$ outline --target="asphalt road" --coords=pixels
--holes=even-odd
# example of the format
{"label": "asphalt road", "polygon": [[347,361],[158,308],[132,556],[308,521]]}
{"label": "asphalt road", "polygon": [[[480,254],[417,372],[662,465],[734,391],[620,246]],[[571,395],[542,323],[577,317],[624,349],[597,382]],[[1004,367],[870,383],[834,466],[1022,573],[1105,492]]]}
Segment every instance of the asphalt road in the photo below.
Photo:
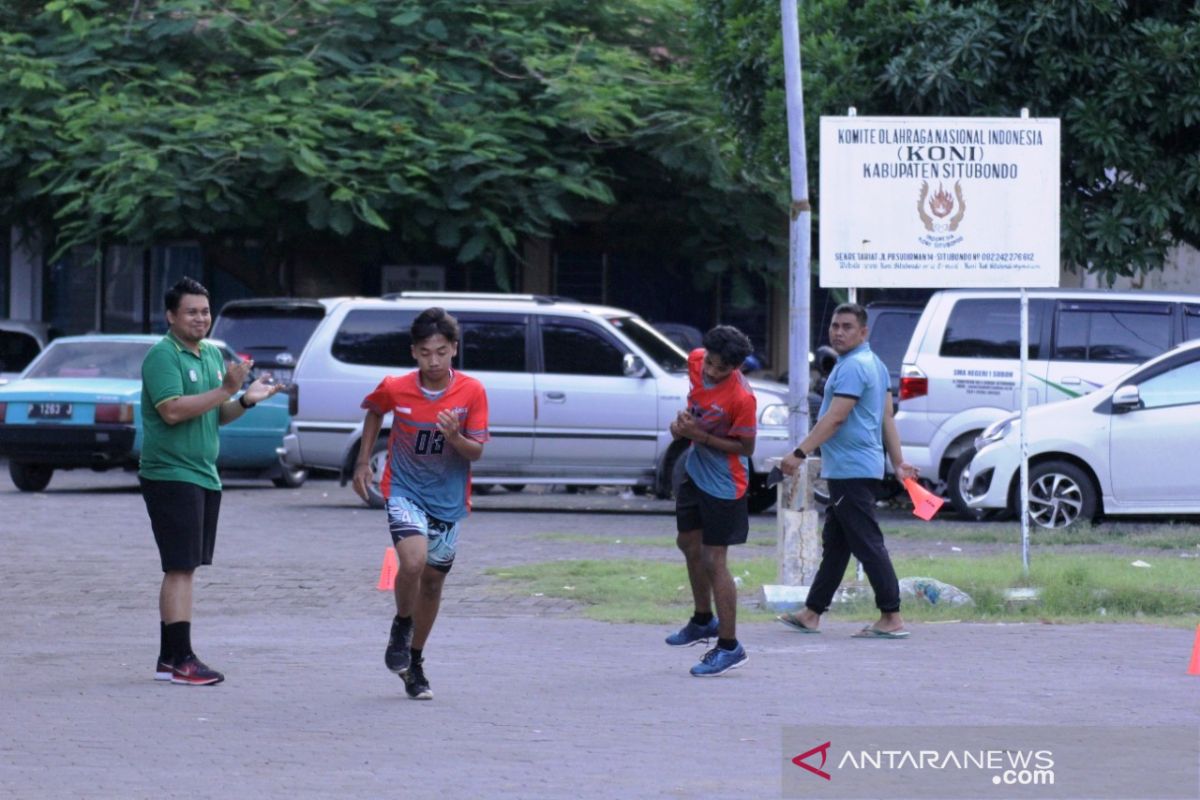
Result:
{"label": "asphalt road", "polygon": [[768,623],[743,625],[739,633],[751,657],[747,666],[720,679],[698,680],[687,675],[702,648],[674,650],[662,644],[667,628],[589,622],[569,601],[523,595],[484,573],[487,567],[606,554],[605,546],[550,534],[602,535],[626,540],[674,533],[668,504],[610,493],[500,495],[478,498],[425,660],[436,699],[413,703],[381,662],[391,613],[389,594],[375,590],[388,539],[383,518],[331,481],[311,481],[299,490],[273,489],[268,482],[232,481],[225,492],[215,565],[198,572],[194,640],[199,655],[229,676],[219,687],[179,687],[150,680],[157,644],[158,560],[134,475],[59,473],[43,494],[20,494],[0,475],[0,798],[164,798],[532,798],[779,797],[796,738],[817,739],[831,726],[883,726],[901,736],[911,726],[1195,726],[1200,716],[1200,678],[1185,675],[1193,632],[1141,625],[914,624],[912,639],[901,642],[851,640],[863,620],[831,620],[822,636],[805,636]]}

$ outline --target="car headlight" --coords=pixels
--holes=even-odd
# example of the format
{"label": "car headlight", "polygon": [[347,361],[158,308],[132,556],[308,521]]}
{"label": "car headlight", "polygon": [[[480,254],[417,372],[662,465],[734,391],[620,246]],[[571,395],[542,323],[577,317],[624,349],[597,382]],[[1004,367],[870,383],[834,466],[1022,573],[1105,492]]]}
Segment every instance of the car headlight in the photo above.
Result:
{"label": "car headlight", "polygon": [[1012,414],[998,420],[987,427],[980,436],[975,439],[975,446],[977,450],[981,449],[985,446],[1001,440],[1007,436],[1010,432],[1014,423],[1018,418],[1020,414]]}
{"label": "car headlight", "polygon": [[783,404],[772,404],[764,407],[759,414],[759,424],[763,426],[769,426],[774,427],[787,425],[789,414],[787,406]]}

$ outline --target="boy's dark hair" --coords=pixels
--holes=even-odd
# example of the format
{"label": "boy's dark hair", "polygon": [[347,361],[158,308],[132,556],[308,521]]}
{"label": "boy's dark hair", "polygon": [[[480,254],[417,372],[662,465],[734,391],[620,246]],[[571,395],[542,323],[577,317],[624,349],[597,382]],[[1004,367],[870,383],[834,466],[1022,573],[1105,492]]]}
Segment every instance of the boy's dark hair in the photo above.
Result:
{"label": "boy's dark hair", "polygon": [[866,309],[862,305],[847,302],[840,304],[834,309],[833,316],[841,314],[852,314],[856,316],[860,327],[866,327],[868,322],[868,317]]}
{"label": "boy's dark hair", "polygon": [[186,294],[203,296],[211,299],[208,290],[201,284],[193,278],[184,276],[164,294],[165,309],[173,313],[177,311],[182,296]]}
{"label": "boy's dark hair", "polygon": [[457,343],[459,339],[459,326],[457,320],[440,307],[431,307],[422,312],[413,322],[411,328],[411,338],[414,345],[437,334],[441,334],[451,343]]}
{"label": "boy's dark hair", "polygon": [[705,350],[718,356],[724,365],[729,367],[738,368],[753,351],[753,345],[747,336],[735,327],[727,325],[720,325],[711,329],[704,335],[702,344]]}

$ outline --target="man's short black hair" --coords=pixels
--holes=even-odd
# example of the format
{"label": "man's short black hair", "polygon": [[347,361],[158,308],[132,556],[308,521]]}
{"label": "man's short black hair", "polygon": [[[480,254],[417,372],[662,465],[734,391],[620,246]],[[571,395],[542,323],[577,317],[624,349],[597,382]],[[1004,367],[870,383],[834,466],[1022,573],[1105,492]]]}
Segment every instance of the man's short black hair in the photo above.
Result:
{"label": "man's short black hair", "polygon": [[738,368],[753,351],[753,346],[749,338],[737,328],[727,325],[719,325],[708,331],[703,337],[703,346],[705,350],[718,356],[726,367]]}
{"label": "man's short black hair", "polygon": [[451,343],[457,343],[459,339],[459,326],[457,320],[440,307],[431,307],[422,312],[413,322],[411,328],[411,338],[414,345],[419,343],[437,334],[441,334]]}
{"label": "man's short black hair", "polygon": [[866,327],[868,322],[868,317],[866,309],[861,304],[847,302],[840,304],[834,309],[833,316],[841,314],[852,314],[856,316],[858,323],[860,327]]}
{"label": "man's short black hair", "polygon": [[211,299],[208,290],[201,284],[193,278],[184,276],[164,294],[165,309],[173,313],[177,311],[183,295],[200,295]]}

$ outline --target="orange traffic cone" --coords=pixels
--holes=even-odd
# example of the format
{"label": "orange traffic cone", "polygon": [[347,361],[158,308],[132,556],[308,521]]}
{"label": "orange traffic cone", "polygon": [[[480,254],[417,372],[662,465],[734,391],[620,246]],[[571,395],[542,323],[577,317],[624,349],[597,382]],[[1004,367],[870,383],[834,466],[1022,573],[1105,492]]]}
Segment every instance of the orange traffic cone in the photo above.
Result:
{"label": "orange traffic cone", "polygon": [[378,590],[392,591],[394,587],[395,578],[398,571],[398,562],[396,553],[394,549],[390,547],[386,549],[380,573],[379,581],[377,587]]}
{"label": "orange traffic cone", "polygon": [[906,478],[903,483],[913,503],[913,514],[926,521],[931,520],[943,504],[944,500],[928,491],[912,478]]}
{"label": "orange traffic cone", "polygon": [[1200,676],[1200,626],[1197,626],[1197,630],[1190,662],[1188,669],[1187,674],[1195,676]]}

